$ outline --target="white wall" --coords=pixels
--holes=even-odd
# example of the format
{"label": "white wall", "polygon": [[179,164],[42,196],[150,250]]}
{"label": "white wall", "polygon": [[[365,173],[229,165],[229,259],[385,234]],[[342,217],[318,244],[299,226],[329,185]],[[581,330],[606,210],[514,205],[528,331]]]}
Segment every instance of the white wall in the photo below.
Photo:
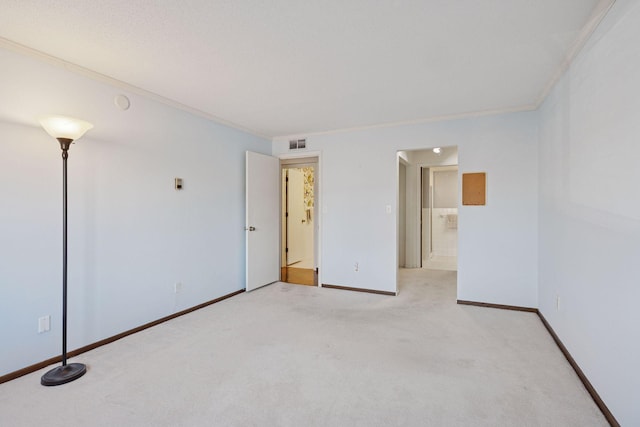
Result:
{"label": "white wall", "polygon": [[[92,122],[96,127],[70,149],[69,162],[69,351],[244,287],[244,150],[270,152],[270,142],[211,122],[129,93],[131,108],[126,113],[115,108],[113,98],[121,90],[12,52],[0,49],[0,196],[1,200],[0,219],[0,376],[60,354],[61,330],[61,152],[58,144],[37,125],[34,116],[50,113],[70,114]],[[37,335],[37,319],[52,314],[52,332]],[[179,192],[173,189],[173,177],[183,177],[185,189]],[[184,284],[182,292],[175,295],[173,287],[178,280]]]}
{"label": "white wall", "polygon": [[[459,214],[459,254],[458,299],[537,307],[537,113],[519,113],[499,116],[373,129],[307,137],[307,148],[312,151],[321,151],[323,163],[321,188],[323,217],[322,238],[322,261],[323,283],[396,292],[396,207],[398,186],[397,151],[443,146],[459,146],[459,172],[487,171],[488,177],[488,202],[486,207],[461,207]],[[289,152],[287,138],[273,140],[273,155]],[[386,206],[392,206],[392,213],[386,213]],[[357,261],[360,267],[357,273],[353,267]]]}
{"label": "white wall", "polygon": [[[640,2],[618,0],[595,34],[547,99],[541,110],[540,147],[540,278],[539,295],[540,309],[621,425],[640,425],[640,371],[636,368],[640,357],[640,281],[640,200],[638,186],[640,179],[640,63]],[[556,310],[556,296],[560,296],[560,309]]]}
{"label": "white wall", "polygon": [[[457,257],[457,220],[458,208],[433,208],[432,231],[433,235],[432,248],[432,252],[434,256]],[[424,257],[428,257],[428,235],[425,235],[423,239],[424,245],[427,250],[423,251]],[[429,213],[429,209],[424,209],[424,218],[428,218]],[[453,219],[448,218],[452,215]]]}
{"label": "white wall", "polygon": [[434,198],[433,203],[434,208],[457,208],[459,196],[458,193],[458,179],[457,168],[454,170],[432,170],[433,178],[433,186],[434,190],[433,197]]}

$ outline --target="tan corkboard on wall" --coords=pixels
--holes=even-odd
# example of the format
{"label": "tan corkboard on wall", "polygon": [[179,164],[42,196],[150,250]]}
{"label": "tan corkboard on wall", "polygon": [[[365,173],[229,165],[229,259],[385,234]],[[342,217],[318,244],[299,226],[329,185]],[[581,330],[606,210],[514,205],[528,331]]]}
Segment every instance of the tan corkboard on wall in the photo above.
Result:
{"label": "tan corkboard on wall", "polygon": [[486,173],[462,173],[462,205],[486,205]]}

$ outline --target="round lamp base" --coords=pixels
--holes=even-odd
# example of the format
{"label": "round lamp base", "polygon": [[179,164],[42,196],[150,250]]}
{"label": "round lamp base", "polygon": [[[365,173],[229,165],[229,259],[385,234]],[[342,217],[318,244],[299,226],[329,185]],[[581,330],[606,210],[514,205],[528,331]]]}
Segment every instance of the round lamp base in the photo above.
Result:
{"label": "round lamp base", "polygon": [[54,386],[64,384],[78,379],[86,373],[86,365],[79,363],[74,363],[61,366],[59,366],[45,373],[41,378],[41,384],[45,386]]}

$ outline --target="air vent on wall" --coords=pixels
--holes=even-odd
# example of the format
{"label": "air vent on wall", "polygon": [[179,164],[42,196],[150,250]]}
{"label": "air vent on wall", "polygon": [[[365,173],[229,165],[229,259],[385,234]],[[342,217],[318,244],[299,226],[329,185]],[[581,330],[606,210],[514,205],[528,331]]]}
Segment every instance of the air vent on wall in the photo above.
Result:
{"label": "air vent on wall", "polygon": [[289,149],[292,150],[297,149],[301,149],[306,148],[306,139],[300,139],[298,140],[290,140],[289,143]]}

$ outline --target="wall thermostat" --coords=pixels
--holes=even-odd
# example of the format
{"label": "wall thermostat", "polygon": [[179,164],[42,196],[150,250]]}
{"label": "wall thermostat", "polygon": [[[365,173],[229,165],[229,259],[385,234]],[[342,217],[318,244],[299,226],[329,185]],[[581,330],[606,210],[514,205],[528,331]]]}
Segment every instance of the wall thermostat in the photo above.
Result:
{"label": "wall thermostat", "polygon": [[181,190],[183,187],[183,182],[182,178],[175,178],[175,189],[177,190]]}

